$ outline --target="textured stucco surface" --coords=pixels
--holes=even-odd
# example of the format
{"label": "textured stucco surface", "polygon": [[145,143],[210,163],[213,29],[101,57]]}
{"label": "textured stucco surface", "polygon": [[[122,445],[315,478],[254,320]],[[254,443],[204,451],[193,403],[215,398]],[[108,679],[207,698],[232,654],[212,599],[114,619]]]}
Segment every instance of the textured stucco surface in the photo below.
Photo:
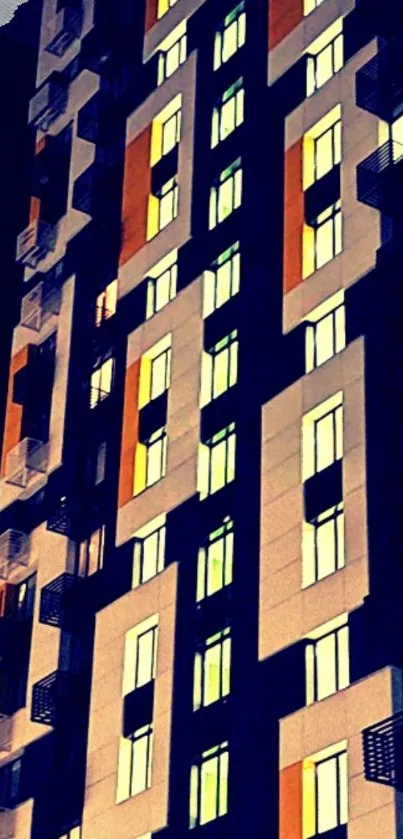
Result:
{"label": "textured stucco surface", "polygon": [[0,27],[10,22],[13,17],[15,12],[19,6],[28,1],[26,0],[0,0]]}

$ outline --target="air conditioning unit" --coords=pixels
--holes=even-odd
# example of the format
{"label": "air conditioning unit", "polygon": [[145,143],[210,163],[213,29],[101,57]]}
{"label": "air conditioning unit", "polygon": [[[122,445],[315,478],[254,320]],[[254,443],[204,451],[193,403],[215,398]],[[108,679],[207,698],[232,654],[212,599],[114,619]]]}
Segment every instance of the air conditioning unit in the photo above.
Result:
{"label": "air conditioning unit", "polygon": [[23,532],[13,529],[9,529],[0,535],[0,578],[7,579],[11,570],[19,566],[24,566],[28,565],[29,559],[30,547],[29,536]]}
{"label": "air conditioning unit", "polygon": [[28,122],[32,126],[45,132],[54,121],[65,111],[68,97],[68,92],[66,82],[62,79],[58,73],[54,73],[50,78],[37,92],[30,102]]}
{"label": "air conditioning unit", "polygon": [[7,453],[6,462],[5,481],[10,484],[24,488],[27,486],[31,478],[37,474],[44,474],[47,468],[48,452],[48,444],[32,438],[24,438]]}
{"label": "air conditioning unit", "polygon": [[54,251],[56,246],[57,231],[55,226],[51,225],[47,221],[36,220],[21,232],[17,238],[17,243],[16,256],[17,262],[21,262],[27,266],[35,269],[40,261],[47,256],[50,251]]}
{"label": "air conditioning unit", "polygon": [[44,280],[39,283],[22,299],[21,314],[20,321],[21,325],[36,331],[40,331],[44,322],[52,315],[58,315],[60,311],[61,299],[61,291],[60,284],[51,283]]}
{"label": "air conditioning unit", "polygon": [[58,57],[62,57],[70,46],[79,38],[81,33],[83,20],[83,11],[81,6],[74,7],[66,6],[57,13],[56,18],[56,22],[54,34],[52,38],[45,48],[46,51]]}

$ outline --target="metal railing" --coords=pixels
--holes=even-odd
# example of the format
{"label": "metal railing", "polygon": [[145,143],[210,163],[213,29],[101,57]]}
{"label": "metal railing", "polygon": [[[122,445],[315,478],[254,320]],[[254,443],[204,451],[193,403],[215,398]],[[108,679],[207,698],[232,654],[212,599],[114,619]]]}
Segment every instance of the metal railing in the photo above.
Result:
{"label": "metal railing", "polygon": [[0,535],[0,578],[7,579],[12,569],[19,566],[27,566],[29,561],[30,549],[30,540],[27,534],[14,529],[9,529]]}
{"label": "metal railing", "polygon": [[8,483],[25,488],[28,484],[31,478],[36,474],[46,473],[48,458],[48,444],[32,438],[24,438],[7,453],[6,461],[5,480]]}
{"label": "metal railing", "polygon": [[35,269],[40,261],[47,256],[50,251],[54,251],[56,246],[57,232],[57,228],[45,221],[37,220],[33,222],[19,234],[17,238],[16,257],[17,262],[21,262],[27,266]]}
{"label": "metal railing", "polygon": [[403,710],[363,730],[364,769],[366,780],[403,789]]}

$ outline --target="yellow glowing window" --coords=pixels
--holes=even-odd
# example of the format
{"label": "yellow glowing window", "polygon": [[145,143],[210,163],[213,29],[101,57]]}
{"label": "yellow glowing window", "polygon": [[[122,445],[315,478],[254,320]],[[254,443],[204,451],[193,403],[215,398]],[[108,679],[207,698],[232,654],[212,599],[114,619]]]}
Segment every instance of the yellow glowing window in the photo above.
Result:
{"label": "yellow glowing window", "polygon": [[90,391],[90,408],[94,407],[111,393],[112,388],[114,365],[114,360],[110,357],[99,367],[94,370],[91,376]]}
{"label": "yellow glowing window", "polygon": [[302,544],[302,587],[305,588],[337,571],[344,567],[345,563],[344,509],[344,505],[341,503],[323,512],[312,522],[303,521]]}
{"label": "yellow glowing window", "polygon": [[208,352],[204,352],[202,356],[202,368],[200,402],[201,406],[204,406],[214,399],[218,397],[235,384],[237,380],[238,360],[238,335],[237,330],[235,330],[220,341]]}
{"label": "yellow glowing window", "polygon": [[205,443],[200,445],[199,451],[198,478],[198,483],[201,499],[218,491],[226,485],[234,480],[235,476],[235,454],[236,444],[235,423],[231,423],[230,425],[213,436],[210,440]]}
{"label": "yellow glowing window", "polygon": [[178,265],[177,258],[177,250],[174,250],[169,253],[148,272],[147,285],[146,318],[148,319],[167,305],[176,296],[177,288]]}
{"label": "yellow glowing window", "polygon": [[214,70],[217,70],[221,65],[229,60],[235,53],[239,49],[244,45],[246,38],[246,24],[245,3],[241,2],[231,13],[226,16],[222,24],[216,33],[214,47]]}
{"label": "yellow glowing window", "polygon": [[171,346],[172,338],[171,334],[167,334],[142,355],[141,362],[140,376],[139,399],[138,405],[140,409],[169,389],[171,377]]}
{"label": "yellow glowing window", "polygon": [[162,571],[164,567],[165,561],[166,523],[166,514],[161,514],[150,521],[136,533],[134,537],[133,558],[133,566],[132,587],[135,588],[144,583]]}
{"label": "yellow glowing window", "polygon": [[349,639],[348,616],[342,615],[313,630],[307,637],[308,641],[305,652],[306,662],[306,704],[308,705],[326,698],[349,685]]}
{"label": "yellow glowing window", "polygon": [[339,18],[318,37],[306,50],[307,56],[307,96],[309,97],[319,89],[343,67],[344,58],[343,35],[343,19]]}
{"label": "yellow glowing window", "polygon": [[116,804],[138,794],[151,787],[152,754],[153,742],[153,730],[151,724],[137,730],[129,737],[121,737],[119,745],[118,771],[117,776]]}
{"label": "yellow glowing window", "polygon": [[224,742],[202,754],[200,759],[192,766],[191,773],[190,796],[190,815],[189,824],[190,828],[205,824],[226,814],[228,807],[228,770],[229,762],[228,743]]}
{"label": "yellow glowing window", "polygon": [[158,615],[153,615],[128,631],[125,638],[125,644],[123,678],[122,694],[124,696],[155,678],[156,670],[158,627]]}
{"label": "yellow glowing window", "polygon": [[324,469],[343,456],[343,392],[340,391],[313,409],[303,417],[302,428],[302,473],[304,481],[314,474]]}
{"label": "yellow glowing window", "polygon": [[344,349],[346,345],[345,309],[344,294],[343,290],[333,295],[309,313],[305,319],[306,327],[305,340],[306,374],[325,362]]}
{"label": "yellow glowing window", "polygon": [[179,143],[181,134],[182,102],[182,95],[178,94],[174,99],[170,101],[160,113],[153,119],[152,128],[151,155],[151,166],[154,166],[162,157],[166,155]]}
{"label": "yellow glowing window", "polygon": [[306,16],[309,14],[321,5],[324,1],[325,0],[304,0],[304,15]]}
{"label": "yellow glowing window", "polygon": [[241,77],[237,82],[225,91],[218,101],[213,110],[212,123],[211,146],[214,148],[235,130],[244,121],[244,95],[243,80]]}
{"label": "yellow glowing window", "polygon": [[209,535],[207,542],[199,549],[197,573],[197,601],[204,599],[232,582],[233,556],[234,544],[233,521],[227,516],[223,521],[221,526]]}
{"label": "yellow glowing window", "polygon": [[208,638],[196,654],[194,669],[194,709],[211,704],[221,699],[229,694],[230,690],[231,644],[230,629],[226,628],[215,635]]}
{"label": "yellow glowing window", "polygon": [[161,44],[159,49],[158,72],[157,84],[160,85],[176,71],[182,63],[186,62],[187,54],[187,49],[186,20],[184,20],[171,32]]}
{"label": "yellow glowing window", "polygon": [[343,741],[305,759],[303,763],[303,839],[308,839],[336,828],[348,822],[348,776],[347,741]]}
{"label": "yellow glowing window", "polygon": [[214,183],[210,192],[209,219],[209,229],[213,229],[218,224],[225,220],[231,213],[241,205],[242,199],[242,169],[241,160],[239,157],[234,163],[221,173],[219,177]]}
{"label": "yellow glowing window", "polygon": [[101,326],[102,322],[115,314],[117,306],[118,285],[118,281],[114,280],[106,286],[106,288],[97,296],[95,312],[95,326]]}
{"label": "yellow glowing window", "polygon": [[164,16],[179,0],[158,0],[158,4],[157,15],[158,19]]}
{"label": "yellow glowing window", "polygon": [[303,185],[305,189],[328,172],[337,164],[341,162],[342,154],[342,135],[341,106],[337,105],[305,133],[303,141]]}

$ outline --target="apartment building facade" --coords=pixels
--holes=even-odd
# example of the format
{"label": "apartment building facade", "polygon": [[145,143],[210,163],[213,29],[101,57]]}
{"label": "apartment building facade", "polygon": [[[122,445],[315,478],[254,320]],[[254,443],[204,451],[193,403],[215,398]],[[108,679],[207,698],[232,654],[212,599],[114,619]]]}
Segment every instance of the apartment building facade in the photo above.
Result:
{"label": "apartment building facade", "polygon": [[275,839],[398,839],[403,836],[402,534],[401,513],[403,418],[400,398],[401,183],[403,168],[403,12],[390,0],[113,0],[43,0],[36,84],[27,119],[34,140],[30,209],[16,243],[16,262],[24,269],[19,322],[14,331],[5,413],[0,486],[0,839],[183,839],[188,836]]}

